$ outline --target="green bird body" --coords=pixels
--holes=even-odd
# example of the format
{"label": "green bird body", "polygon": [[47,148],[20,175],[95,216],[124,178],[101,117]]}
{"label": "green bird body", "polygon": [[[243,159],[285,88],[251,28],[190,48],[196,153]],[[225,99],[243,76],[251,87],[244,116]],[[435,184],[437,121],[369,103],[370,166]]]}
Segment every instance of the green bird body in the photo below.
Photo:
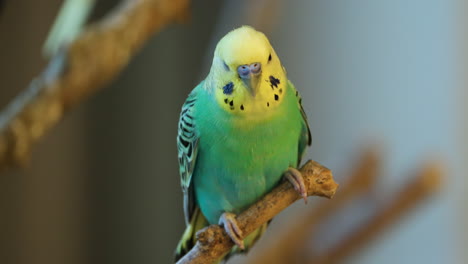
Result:
{"label": "green bird body", "polygon": [[[237,214],[241,212],[275,187],[282,178],[284,172],[291,167],[296,168],[306,147],[311,141],[310,132],[298,93],[292,84],[286,77],[286,73],[273,49],[264,35],[250,27],[244,26],[229,33],[218,44],[210,73],[191,93],[183,106],[179,126],[178,142],[180,171],[184,193],[185,214],[188,226],[176,251],[176,259],[184,255],[194,244],[196,231],[209,224],[217,224],[222,214],[226,212]],[[247,249],[260,237],[266,225],[244,239]],[[243,76],[240,67],[250,62],[253,74]],[[257,65],[261,65],[261,70],[256,69]]]}
{"label": "green bird body", "polygon": [[[240,213],[275,186],[289,166],[296,167],[298,162],[298,154],[303,152],[305,145],[300,146],[300,137],[305,125],[300,112],[294,88],[290,85],[284,88],[283,97],[283,102],[266,118],[252,120],[220,110],[218,105],[212,100],[211,95],[203,88],[197,88],[197,101],[202,107],[195,109],[194,117],[197,121],[199,139],[197,164],[194,171],[194,175],[203,175],[203,177],[194,177],[193,182],[196,195],[196,201],[210,224],[217,223],[222,213],[226,211],[236,213]],[[272,95],[272,104],[275,99]]]}

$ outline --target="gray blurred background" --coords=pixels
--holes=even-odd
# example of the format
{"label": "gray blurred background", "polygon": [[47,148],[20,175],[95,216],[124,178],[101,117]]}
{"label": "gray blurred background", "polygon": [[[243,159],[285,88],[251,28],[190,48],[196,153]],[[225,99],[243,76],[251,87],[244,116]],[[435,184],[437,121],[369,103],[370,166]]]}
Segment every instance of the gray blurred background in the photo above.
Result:
{"label": "gray blurred background", "polygon": [[[464,194],[468,167],[468,132],[466,74],[466,4],[462,0],[314,1],[209,1],[193,1],[190,20],[187,24],[171,25],[151,39],[116,80],[107,88],[73,111],[35,146],[29,167],[21,170],[12,170],[0,175],[0,263],[171,263],[173,250],[184,228],[175,139],[180,108],[188,93],[207,74],[215,44],[227,31],[244,24],[251,24],[266,33],[288,71],[289,77],[303,95],[303,104],[311,125],[314,141],[307,155],[332,169],[338,182],[345,182],[350,164],[364,145],[377,143],[383,151],[384,169],[376,192],[381,200],[392,199],[391,193],[408,181],[409,174],[428,159],[440,160],[447,169],[444,188],[438,195],[406,217],[367,248],[354,255],[346,263],[468,263],[467,248],[468,197]],[[5,107],[46,65],[41,48],[62,1],[58,0],[6,0],[0,13],[0,106]],[[349,211],[336,225],[344,225],[375,209],[363,203],[359,210]],[[100,0],[94,10],[90,20],[100,19],[116,2]],[[284,214],[307,208],[297,204]],[[272,229],[286,218],[279,216]],[[235,258],[232,262],[242,262],[242,258]]]}

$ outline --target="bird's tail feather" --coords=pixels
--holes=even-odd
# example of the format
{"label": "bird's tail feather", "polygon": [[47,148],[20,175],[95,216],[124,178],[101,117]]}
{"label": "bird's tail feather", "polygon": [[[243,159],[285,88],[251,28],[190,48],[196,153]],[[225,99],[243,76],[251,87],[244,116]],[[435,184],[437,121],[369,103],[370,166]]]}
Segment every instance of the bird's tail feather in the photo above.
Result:
{"label": "bird's tail feather", "polygon": [[209,225],[208,221],[206,219],[198,207],[195,209],[189,224],[186,228],[183,234],[181,239],[178,244],[175,253],[175,262],[176,262],[192,249],[196,242],[196,232],[201,229]]}

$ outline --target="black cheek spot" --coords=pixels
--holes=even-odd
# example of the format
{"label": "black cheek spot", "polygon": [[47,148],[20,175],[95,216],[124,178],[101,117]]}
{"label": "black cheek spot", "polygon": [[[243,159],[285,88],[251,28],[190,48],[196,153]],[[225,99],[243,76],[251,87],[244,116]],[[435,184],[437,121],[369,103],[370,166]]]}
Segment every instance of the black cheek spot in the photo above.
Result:
{"label": "black cheek spot", "polygon": [[241,110],[244,110],[244,106],[242,104],[240,107]]}
{"label": "black cheek spot", "polygon": [[274,98],[277,102],[279,98],[279,97],[276,93],[274,96]]}

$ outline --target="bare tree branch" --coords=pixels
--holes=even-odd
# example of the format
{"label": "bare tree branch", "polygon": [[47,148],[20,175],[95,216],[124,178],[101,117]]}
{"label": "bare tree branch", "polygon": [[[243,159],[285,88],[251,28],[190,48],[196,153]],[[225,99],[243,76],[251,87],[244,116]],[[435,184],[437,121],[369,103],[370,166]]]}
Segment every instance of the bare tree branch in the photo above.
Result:
{"label": "bare tree branch", "polygon": [[[246,236],[261,226],[294,202],[301,198],[289,182],[283,182],[271,192],[265,196],[242,213],[238,215],[237,220],[242,232]],[[176,263],[181,264],[193,264],[212,263],[228,252],[232,248],[233,243],[223,228],[217,225],[213,225],[199,231],[197,235],[198,240],[194,248]],[[308,161],[300,170],[303,176],[308,192],[308,196],[319,196],[332,198],[338,188],[338,184],[333,179],[332,174],[329,169],[314,161]]]}
{"label": "bare tree branch", "polygon": [[89,96],[98,91],[111,81],[123,68],[144,43],[156,32],[160,30],[167,24],[183,17],[187,14],[189,0],[125,0],[120,6],[101,21],[91,26],[86,30],[61,53],[54,58],[44,72],[30,83],[29,87],[12,101],[0,115],[0,171],[8,167],[24,164],[28,159],[31,146],[63,117],[64,113],[80,103]]}

